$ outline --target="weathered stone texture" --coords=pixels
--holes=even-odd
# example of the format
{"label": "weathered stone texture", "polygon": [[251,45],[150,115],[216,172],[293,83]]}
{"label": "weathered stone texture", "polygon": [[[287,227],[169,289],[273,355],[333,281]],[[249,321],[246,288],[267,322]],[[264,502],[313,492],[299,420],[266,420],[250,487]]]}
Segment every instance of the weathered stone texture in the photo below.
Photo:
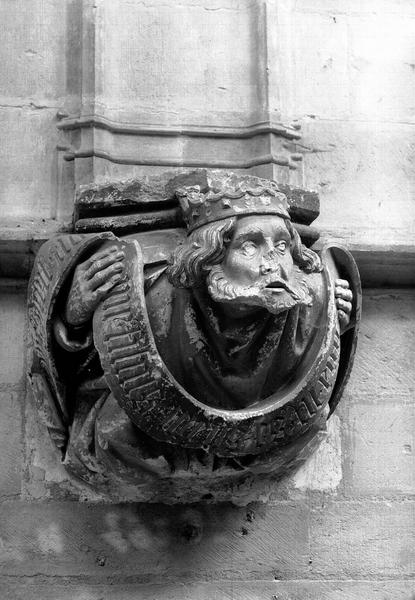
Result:
{"label": "weathered stone texture", "polygon": [[5,291],[0,285],[0,440],[0,502],[20,495],[22,484],[22,475],[24,466],[22,436],[23,429],[22,418],[24,407],[25,357],[25,294]]}
{"label": "weathered stone texture", "polygon": [[35,105],[43,104],[63,97],[66,92],[65,70],[64,66],[66,31],[66,19],[67,7],[75,2],[64,2],[64,10],[52,0],[34,0],[28,4],[25,0],[18,0],[12,3],[3,2],[0,7],[0,18],[2,34],[2,57],[4,61],[4,65],[0,73],[0,86],[3,96],[25,100],[28,105],[31,100]]}
{"label": "weathered stone texture", "polygon": [[70,86],[72,67],[65,67],[66,53],[70,59],[72,50],[66,46],[70,36],[70,18],[72,1],[57,3],[52,0],[37,0],[30,2],[19,0],[12,3],[2,2],[0,6],[0,26],[2,42],[2,67],[0,71],[0,125],[2,133],[2,142],[0,146],[0,158],[2,166],[0,178],[0,219],[11,218],[18,220],[21,216],[50,217],[54,215],[57,197],[57,145],[56,114],[63,104],[63,99],[70,104],[73,91]]}
{"label": "weathered stone texture", "polygon": [[21,491],[21,484],[23,463],[22,440],[21,442],[22,433],[21,402],[23,394],[16,391],[8,391],[0,392],[0,502],[6,499],[18,496]]}
{"label": "weathered stone texture", "polygon": [[[307,174],[307,186],[320,192],[321,212],[316,224],[326,235],[334,235],[344,240],[344,244],[401,245],[412,242],[415,223],[415,212],[413,208],[413,199],[415,180],[413,165],[415,153],[414,126],[406,122],[396,122],[382,121],[375,126],[370,120],[350,119],[313,118],[305,117],[303,124],[303,138],[300,143],[304,153],[304,164]],[[340,204],[342,208],[341,220],[338,212]]]}
{"label": "weathered stone texture", "polygon": [[391,0],[375,2],[334,2],[328,3],[304,0],[295,3],[295,8],[287,11],[292,21],[283,21],[284,26],[293,28],[294,38],[291,47],[295,65],[291,93],[290,104],[286,109],[296,111],[301,115],[313,115],[317,118],[391,121],[406,121],[414,116],[414,107],[411,99],[414,74],[410,64],[413,54],[413,7],[409,1],[397,2]]}
{"label": "weathered stone texture", "polygon": [[11,384],[20,385],[25,381],[25,371],[24,367],[25,363],[25,316],[26,306],[24,294],[7,293],[0,287],[0,330],[1,334],[0,355],[0,389],[4,389]]}
{"label": "weathered stone texture", "polygon": [[[366,404],[352,405],[343,409],[343,417],[345,421],[343,444],[344,450],[343,493],[348,496],[373,495],[389,497],[407,495],[414,496],[415,492],[415,406],[409,404],[404,400],[398,401]],[[415,520],[407,526],[415,526]]]}
{"label": "weathered stone texture", "polygon": [[[190,585],[196,582],[225,580],[237,582],[248,581],[285,581],[295,579],[327,579],[328,592],[337,584],[328,580],[355,580],[387,578],[408,579],[415,575],[414,536],[414,502],[388,504],[383,502],[329,502],[320,505],[316,503],[310,512],[307,504],[281,502],[274,506],[257,505],[248,509],[239,509],[226,504],[208,508],[123,505],[113,506],[99,506],[70,503],[29,504],[16,502],[3,505],[2,512],[0,568],[2,575],[23,577],[41,574],[45,576],[106,578],[111,575],[120,581],[125,578],[142,583],[165,584],[177,582]],[[255,597],[252,582],[249,588]]]}
{"label": "weathered stone texture", "polygon": [[13,600],[108,600],[292,600],[413,600],[413,580],[374,580],[354,582],[350,581],[326,581],[298,580],[294,582],[272,581],[261,580],[255,581],[245,581],[193,583],[173,583],[147,584],[118,582],[116,577],[103,582],[86,579],[79,581],[56,578],[52,584],[47,578],[39,576],[17,580],[13,578],[4,578],[0,585],[2,597]]}
{"label": "weathered stone texture", "polygon": [[27,106],[4,109],[0,107],[0,124],[3,142],[0,146],[0,158],[2,166],[0,177],[0,217],[3,226],[7,225],[7,220],[20,225],[29,215],[38,219],[52,217],[55,207],[55,202],[51,203],[51,198],[57,199],[57,161],[56,146],[58,139],[56,128],[56,109],[44,108],[40,109]]}
{"label": "weathered stone texture", "polygon": [[351,402],[360,403],[364,398],[377,403],[383,398],[386,403],[392,398],[412,400],[415,389],[415,371],[414,367],[415,347],[415,293],[411,290],[404,291],[394,290],[369,290],[364,296],[362,310],[363,316],[355,362],[351,377],[346,389],[345,402]]}
{"label": "weathered stone texture", "polygon": [[[185,122],[189,123],[238,125],[248,115],[255,121],[261,114],[265,90],[257,84],[262,72],[254,67],[260,57],[261,48],[256,39],[258,9],[255,4],[232,0],[213,0],[208,3],[204,2],[165,3],[162,11],[157,3],[129,4],[123,2],[108,2],[98,8],[101,17],[100,26],[101,32],[99,52],[107,66],[99,72],[100,84],[97,100],[110,109],[112,114],[131,115],[134,106],[134,120],[138,115],[148,122],[160,122],[160,115],[168,115],[169,124]],[[200,51],[188,52],[191,47],[210,48],[209,57]],[[123,32],[129,44],[119,44],[119,30]],[[232,67],[228,61],[227,56],[233,56]],[[157,76],[157,86],[151,83]],[[120,74],[120,64],[125,66]]]}
{"label": "weathered stone texture", "polygon": [[201,581],[205,580],[270,578],[285,579],[297,578],[309,570],[308,531],[308,509],[305,503],[280,503],[276,506],[241,509],[225,503],[216,507],[178,507],[134,505],[121,505],[107,506],[69,502],[33,503],[14,503],[2,505],[0,568],[1,575],[25,575],[76,576],[91,575],[100,576],[109,573],[157,582],[170,581]]}
{"label": "weathered stone texture", "polygon": [[342,501],[322,503],[321,507],[312,510],[310,532],[312,571],[315,576],[334,577],[352,579],[377,578],[375,576],[415,578],[415,504],[412,500],[392,503],[381,501],[372,502]]}
{"label": "weathered stone texture", "polygon": [[[415,77],[413,33],[414,25],[414,8],[412,2],[387,0],[362,2],[331,2],[303,0],[294,3],[290,1],[279,3],[279,45],[275,53],[283,64],[290,65],[278,99],[283,112],[299,120],[303,137],[297,147],[304,157],[303,166],[306,184],[319,191],[322,203],[319,227],[358,244],[379,245],[412,241],[415,226],[413,161],[414,157],[414,115],[413,91]],[[341,221],[338,211],[341,205]]]}

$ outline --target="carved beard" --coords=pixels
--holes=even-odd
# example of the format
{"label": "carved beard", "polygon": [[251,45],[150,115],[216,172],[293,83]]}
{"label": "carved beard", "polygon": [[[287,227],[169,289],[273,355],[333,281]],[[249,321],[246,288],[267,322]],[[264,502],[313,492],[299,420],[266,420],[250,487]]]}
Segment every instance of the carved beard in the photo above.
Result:
{"label": "carved beard", "polygon": [[225,275],[221,265],[214,265],[207,277],[208,290],[213,300],[217,302],[238,305],[253,306],[266,309],[274,315],[290,309],[297,305],[311,305],[312,300],[302,272],[299,267],[295,266],[292,277],[288,281],[277,278],[273,275],[261,279],[257,284],[249,286],[243,286],[232,283]]}

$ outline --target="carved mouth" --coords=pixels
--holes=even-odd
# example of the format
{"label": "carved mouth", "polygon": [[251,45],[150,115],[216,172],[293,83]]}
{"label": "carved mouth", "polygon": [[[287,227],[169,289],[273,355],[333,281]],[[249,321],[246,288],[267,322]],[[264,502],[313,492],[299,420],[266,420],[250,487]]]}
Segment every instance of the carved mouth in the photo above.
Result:
{"label": "carved mouth", "polygon": [[264,289],[267,289],[274,293],[280,293],[284,291],[289,291],[288,285],[282,280],[277,280],[267,284]]}

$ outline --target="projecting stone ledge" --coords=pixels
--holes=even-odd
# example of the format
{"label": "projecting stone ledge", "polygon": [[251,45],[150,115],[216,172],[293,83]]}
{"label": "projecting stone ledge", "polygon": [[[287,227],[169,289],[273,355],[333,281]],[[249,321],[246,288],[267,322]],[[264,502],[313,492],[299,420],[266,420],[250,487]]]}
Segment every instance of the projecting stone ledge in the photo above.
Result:
{"label": "projecting stone ledge", "polygon": [[[355,259],[360,272],[363,287],[409,287],[415,285],[415,243],[410,240],[398,241],[384,244],[383,240],[386,236],[379,229],[378,241],[367,241],[367,233],[363,230],[355,233],[352,240],[345,239],[343,230],[332,229],[329,236],[325,235],[322,241],[329,239],[342,244],[346,243]],[[15,221],[0,225],[0,278],[12,278],[24,280],[29,278],[37,252],[42,244],[56,234],[70,232],[72,228],[70,224],[53,220],[43,220],[30,219],[22,222]],[[309,226],[308,230],[314,232],[315,228]],[[299,230],[301,225],[296,225]]]}

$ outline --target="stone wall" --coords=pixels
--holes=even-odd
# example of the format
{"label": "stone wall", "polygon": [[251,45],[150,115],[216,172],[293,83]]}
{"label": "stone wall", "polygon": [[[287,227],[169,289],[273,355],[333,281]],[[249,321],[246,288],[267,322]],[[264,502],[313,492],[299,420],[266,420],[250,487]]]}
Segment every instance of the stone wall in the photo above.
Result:
{"label": "stone wall", "polygon": [[414,291],[367,289],[364,295],[364,317],[354,372],[341,406],[330,421],[328,436],[317,452],[299,471],[271,488],[267,501],[238,507],[229,504],[178,506],[124,504],[109,505],[76,499],[43,427],[35,420],[30,400],[25,395],[25,291],[2,288],[0,318],[3,343],[0,352],[0,488],[1,492],[0,557],[0,587],[2,599],[24,598],[97,600],[104,598],[177,599],[250,598],[261,599],[372,599],[411,600],[415,594],[414,407],[415,373],[413,367],[415,326]]}
{"label": "stone wall", "polygon": [[[0,598],[57,600],[198,599],[358,600],[414,600],[415,594],[415,483],[414,479],[415,299],[414,285],[414,149],[415,7],[410,0],[325,1],[315,0],[223,0],[143,1],[18,0],[0,3],[3,60],[0,67],[2,135],[0,189],[0,332]],[[331,420],[327,439],[303,468],[271,489],[266,501],[239,508],[229,504],[178,507],[104,504],[75,494],[25,391],[26,330],[25,292],[32,256],[41,240],[69,223],[75,186],[85,182],[192,167],[197,159],[203,164],[243,170],[318,189],[321,199],[320,229],[350,244],[364,274],[363,321],[354,371],[339,409]]]}

